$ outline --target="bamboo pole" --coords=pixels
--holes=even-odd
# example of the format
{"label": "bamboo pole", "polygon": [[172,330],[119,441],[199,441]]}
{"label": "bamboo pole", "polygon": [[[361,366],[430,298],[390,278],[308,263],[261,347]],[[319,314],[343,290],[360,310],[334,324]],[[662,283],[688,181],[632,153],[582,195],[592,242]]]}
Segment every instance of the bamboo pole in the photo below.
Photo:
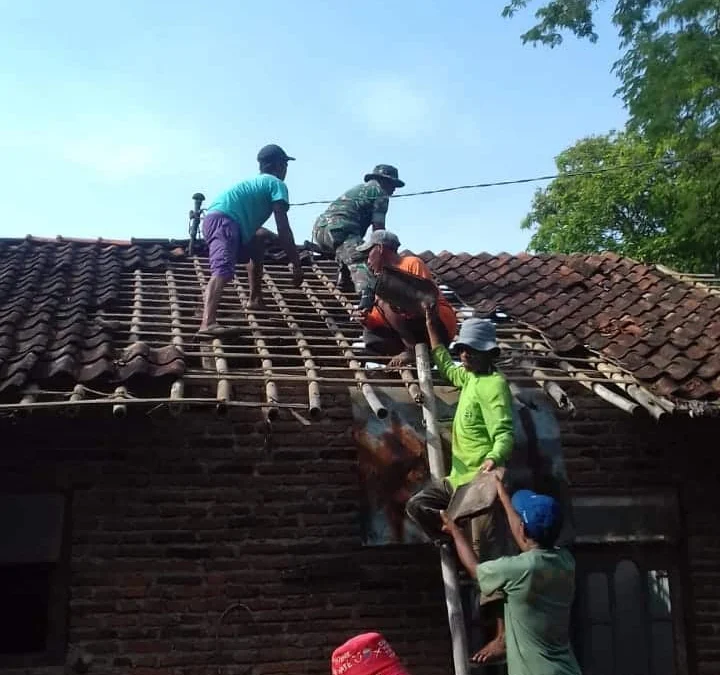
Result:
{"label": "bamboo pole", "polygon": [[130,324],[130,341],[131,343],[140,341],[140,337],[143,306],[143,294],[142,271],[138,269],[133,272],[134,283],[133,284],[133,295],[132,316]]}
{"label": "bamboo pole", "polygon": [[320,300],[306,281],[303,281],[302,288],[313,306],[326,323],[333,335],[338,346],[342,349],[359,387],[370,407],[379,419],[385,419],[388,415],[388,410],[382,403],[369,383],[364,372],[356,358],[351,346],[333,318],[327,311]]}
{"label": "bamboo pole", "polygon": [[227,403],[232,397],[232,392],[229,380],[227,378],[228,370],[227,361],[223,352],[222,341],[216,338],[212,342],[212,346],[215,357],[215,364],[218,377],[216,397],[218,401],[216,411],[221,415],[226,415],[228,410]]}
{"label": "bamboo pole", "polygon": [[[180,353],[184,355],[184,343],[182,331],[181,314],[180,304],[178,298],[178,290],[174,275],[171,269],[167,269],[165,275],[168,297],[170,305],[170,312],[172,343]],[[181,401],[184,393],[184,384],[181,377],[171,384],[170,397],[173,401]],[[173,403],[170,407],[170,412],[174,415],[179,415],[184,409],[183,403]]]}
{"label": "bamboo pole", "polygon": [[[115,389],[112,399],[117,402],[113,405],[112,412],[113,416],[117,418],[124,418],[127,414],[127,408],[124,401],[128,398],[128,393],[126,387],[120,386]],[[123,401],[121,403],[116,401]]]}
{"label": "bamboo pole", "polygon": [[675,407],[671,402],[655,396],[638,384],[633,383],[629,384],[624,381],[624,373],[614,365],[598,360],[595,365],[596,369],[607,377],[649,412],[653,418],[659,421],[666,415],[673,412]]}
{"label": "bamboo pole", "polygon": [[263,410],[268,422],[276,419],[279,414],[279,409],[277,405],[279,398],[277,386],[273,378],[273,369],[272,359],[259,324],[256,319],[254,311],[248,310],[248,305],[249,299],[236,275],[233,276],[233,283],[237,293],[244,306],[246,315],[256,347],[258,353],[262,359],[261,364],[266,380],[265,386],[267,406]]}
{"label": "bamboo pole", "polygon": [[[440,548],[441,565],[450,630],[452,641],[455,675],[468,675],[469,654],[457,571],[452,553],[448,547],[444,546]],[[436,404],[431,375],[430,355],[427,345],[421,343],[416,345],[416,360],[423,400],[422,408],[426,431],[427,452],[431,475],[437,479],[444,479],[445,471],[440,432],[437,422]]]}
{"label": "bamboo pole", "polygon": [[[528,371],[535,382],[556,404],[560,409],[574,412],[575,408],[568,396],[561,387],[551,380],[551,378],[545,371],[538,368],[534,361],[530,360],[521,359],[518,364]],[[505,349],[507,348],[507,342],[498,338],[498,344]]]}
{"label": "bamboo pole", "polygon": [[265,280],[279,308],[296,340],[299,352],[303,358],[308,380],[308,408],[311,419],[318,420],[322,412],[321,405],[320,391],[316,366],[310,347],[299,325],[290,311],[272,276],[266,270]]}
{"label": "bamboo pole", "polygon": [[[562,359],[557,362],[559,366],[573,377],[583,386],[607,402],[632,415],[639,410],[646,411],[636,401],[629,400],[607,388],[601,383],[595,381],[566,361]],[[530,338],[523,337],[528,343],[533,349],[533,344]]]}

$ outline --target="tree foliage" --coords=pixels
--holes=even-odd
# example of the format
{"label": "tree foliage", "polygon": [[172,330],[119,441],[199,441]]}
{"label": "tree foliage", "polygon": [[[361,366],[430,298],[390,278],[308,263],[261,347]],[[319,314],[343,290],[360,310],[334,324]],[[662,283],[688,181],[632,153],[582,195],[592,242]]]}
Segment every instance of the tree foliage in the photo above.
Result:
{"label": "tree foliage", "polygon": [[[567,174],[566,165],[593,167],[600,162],[632,163],[650,158],[683,160],[676,164],[576,179],[563,176],[535,196],[533,207],[523,226],[537,228],[530,245],[537,250],[580,251],[613,250],[626,255],[653,260],[689,270],[720,272],[720,56],[720,0],[614,0],[613,21],[621,40],[622,56],[613,66],[621,85],[616,93],[623,98],[630,116],[626,133],[582,140],[558,156],[558,172]],[[537,23],[521,37],[527,43],[557,47],[566,33],[595,42],[598,38],[594,17],[602,0],[545,0],[535,13]],[[530,0],[511,0],[502,13],[510,17],[531,4]],[[594,225],[587,220],[595,212]]]}
{"label": "tree foliage", "polygon": [[[535,192],[531,210],[521,226],[535,230],[529,246],[535,251],[568,253],[599,251],[611,251],[640,260],[660,263],[687,271],[716,271],[720,253],[720,238],[716,220],[705,222],[707,209],[704,180],[697,180],[698,168],[691,162],[679,162],[671,149],[647,142],[632,132],[585,138],[555,158],[559,176],[546,188]],[[718,204],[717,195],[709,201]]]}

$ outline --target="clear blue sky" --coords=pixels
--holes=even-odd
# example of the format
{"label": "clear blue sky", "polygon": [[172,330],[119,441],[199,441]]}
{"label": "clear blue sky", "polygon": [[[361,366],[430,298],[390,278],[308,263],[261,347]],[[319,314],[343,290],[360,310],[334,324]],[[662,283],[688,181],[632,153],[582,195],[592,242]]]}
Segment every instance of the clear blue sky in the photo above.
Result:
{"label": "clear blue sky", "polygon": [[[523,46],[519,36],[533,21],[529,12],[509,21],[500,16],[503,0],[389,1],[277,0],[273,2],[134,0],[119,2],[36,0],[25,2],[0,0],[0,158],[0,176],[5,202],[2,236],[147,237],[185,237],[192,193],[202,191],[208,197],[255,171],[258,147],[276,141],[299,160],[291,165],[287,180],[292,201],[332,198],[357,182],[377,162],[397,164],[408,191],[552,173],[554,156],[580,137],[621,127],[626,114],[613,93],[618,83],[609,70],[617,52],[617,39],[606,17],[600,24],[601,41],[595,46],[570,39],[557,50]],[[387,224],[413,250],[521,251],[530,237],[519,226],[536,186],[494,188],[392,201]],[[299,241],[307,239],[320,206],[291,208],[291,222]]]}

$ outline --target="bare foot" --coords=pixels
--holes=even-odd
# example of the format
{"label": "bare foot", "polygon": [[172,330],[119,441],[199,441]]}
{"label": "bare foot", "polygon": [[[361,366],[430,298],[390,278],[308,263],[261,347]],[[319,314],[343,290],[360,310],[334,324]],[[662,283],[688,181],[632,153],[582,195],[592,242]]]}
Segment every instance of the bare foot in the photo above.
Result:
{"label": "bare foot", "polygon": [[387,366],[388,369],[395,369],[403,367],[409,365],[412,361],[412,355],[409,351],[404,351],[391,359]]}
{"label": "bare foot", "polygon": [[498,636],[489,642],[473,656],[472,655],[471,661],[478,663],[490,663],[504,659],[506,654],[505,636]]}

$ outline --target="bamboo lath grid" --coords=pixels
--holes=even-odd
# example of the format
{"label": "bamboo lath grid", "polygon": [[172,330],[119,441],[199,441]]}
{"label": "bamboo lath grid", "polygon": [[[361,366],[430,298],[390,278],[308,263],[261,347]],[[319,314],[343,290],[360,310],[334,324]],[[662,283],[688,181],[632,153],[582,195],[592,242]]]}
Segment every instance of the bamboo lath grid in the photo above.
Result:
{"label": "bamboo lath grid", "polygon": [[[383,368],[391,358],[367,354],[362,343],[362,328],[352,316],[358,296],[341,291],[333,281],[337,268],[331,261],[314,261],[305,266],[305,279],[300,288],[294,288],[287,265],[267,264],[263,281],[267,310],[246,310],[249,293],[245,271],[241,266],[222,294],[218,316],[219,323],[241,327],[237,336],[211,339],[198,337],[203,292],[210,275],[206,258],[170,262],[166,271],[133,271],[124,275],[121,291],[112,306],[98,311],[95,318],[114,323],[113,347],[119,355],[136,342],[155,348],[174,346],[185,362],[185,373],[168,384],[164,394],[135,391],[126,384],[102,391],[78,384],[69,391],[50,391],[35,384],[27,388],[18,404],[3,404],[1,408],[44,408],[111,404],[116,415],[125,414],[127,407],[138,404],[167,405],[174,414],[191,405],[215,406],[222,413],[232,408],[259,407],[270,421],[282,410],[307,411],[312,420],[322,415],[320,393],[354,386],[360,389],[374,412],[382,418],[387,413],[375,392],[374,386],[405,386],[415,402],[423,400],[414,367],[391,373]],[[653,398],[629,374],[593,355],[558,356],[537,330],[509,321],[498,322],[498,338],[504,353],[500,368],[514,386],[540,385],[561,407],[572,408],[562,383],[578,383],[629,412],[648,407],[632,395],[641,390],[645,402]],[[462,319],[472,314],[447,288],[443,289]],[[669,412],[668,407],[652,400],[655,411]],[[298,386],[306,389],[305,401],[298,400]],[[246,395],[248,382],[257,385],[250,396]]]}

